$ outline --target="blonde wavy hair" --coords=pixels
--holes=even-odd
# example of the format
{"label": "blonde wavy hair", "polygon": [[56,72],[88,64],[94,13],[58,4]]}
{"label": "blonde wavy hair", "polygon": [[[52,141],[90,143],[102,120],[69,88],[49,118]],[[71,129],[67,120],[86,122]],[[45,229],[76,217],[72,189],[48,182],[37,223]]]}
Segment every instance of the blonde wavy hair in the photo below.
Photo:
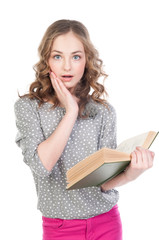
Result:
{"label": "blonde wavy hair", "polygon": [[[55,22],[49,26],[44,35],[38,49],[39,56],[39,60],[34,66],[35,73],[36,78],[34,82],[30,85],[29,89],[29,93],[25,94],[21,97],[18,92],[20,98],[24,97],[28,97],[31,99],[35,99],[35,98],[39,100],[39,107],[46,101],[54,103],[53,104],[50,109],[55,109],[60,103],[60,102],[56,95],[51,82],[49,74],[50,70],[49,66],[48,61],[50,57],[53,41],[59,36],[68,32],[72,31],[75,35],[83,44],[85,52],[86,57],[86,61],[85,70],[81,80],[76,86],[74,90],[74,95],[80,99],[78,103],[79,107],[79,116],[82,118],[87,118],[89,115],[82,115],[86,105],[91,98],[96,102],[105,105],[109,109],[106,99],[101,99],[100,97],[105,94],[104,97],[108,95],[103,85],[98,82],[98,77],[104,77],[103,84],[105,80],[108,75],[102,69],[103,65],[103,61],[99,57],[98,51],[96,50],[91,41],[89,35],[87,28],[79,21],[62,19]],[[91,88],[95,91],[90,95]]]}

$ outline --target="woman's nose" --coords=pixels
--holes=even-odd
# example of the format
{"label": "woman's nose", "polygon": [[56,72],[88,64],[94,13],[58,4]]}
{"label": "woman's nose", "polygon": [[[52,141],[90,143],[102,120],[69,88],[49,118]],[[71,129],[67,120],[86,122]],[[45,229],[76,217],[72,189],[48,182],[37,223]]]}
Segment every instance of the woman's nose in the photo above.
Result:
{"label": "woman's nose", "polygon": [[65,60],[64,63],[64,70],[66,71],[70,71],[71,69],[71,64],[70,60]]}

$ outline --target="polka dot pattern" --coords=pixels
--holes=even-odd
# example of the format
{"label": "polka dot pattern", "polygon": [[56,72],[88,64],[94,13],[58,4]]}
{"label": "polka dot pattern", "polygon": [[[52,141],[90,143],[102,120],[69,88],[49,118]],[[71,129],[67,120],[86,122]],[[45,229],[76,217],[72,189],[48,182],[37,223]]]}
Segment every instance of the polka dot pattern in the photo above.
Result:
{"label": "polka dot pattern", "polygon": [[51,104],[47,102],[43,104],[39,109],[37,99],[31,100],[26,97],[15,101],[14,108],[16,119],[16,125],[18,130],[15,141],[18,146],[22,149],[23,158],[25,163],[30,167],[34,178],[38,199],[37,207],[41,212],[43,216],[52,218],[73,219],[86,219],[109,211],[117,202],[119,198],[119,194],[117,190],[113,189],[102,193],[99,187],[92,187],[70,190],[66,190],[66,174],[67,170],[86,157],[103,147],[116,148],[116,115],[115,110],[112,105],[109,104],[109,110],[104,106],[95,102],[91,99],[89,103],[87,103],[84,113],[89,113],[89,117],[86,119],[82,119],[78,116],[64,150],[61,156],[51,171],[46,170],[41,161],[38,155],[37,150],[38,145],[52,134],[65,114],[65,109],[61,107],[57,107],[54,110],[50,109]]}

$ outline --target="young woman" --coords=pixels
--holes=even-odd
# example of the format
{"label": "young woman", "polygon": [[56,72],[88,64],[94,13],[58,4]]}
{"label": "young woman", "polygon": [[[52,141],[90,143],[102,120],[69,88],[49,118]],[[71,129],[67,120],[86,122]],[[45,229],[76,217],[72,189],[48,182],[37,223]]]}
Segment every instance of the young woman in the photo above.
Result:
{"label": "young woman", "polygon": [[[100,98],[103,94],[107,95],[103,85],[98,82],[99,77],[107,77],[102,68],[102,61],[99,57],[97,51],[91,43],[87,29],[83,24],[77,21],[69,20],[59,20],[49,26],[42,40],[38,50],[40,59],[34,68],[36,72],[36,80],[30,85],[29,93],[22,96],[16,101],[14,106],[18,131],[16,138],[16,142],[21,149],[24,156],[24,161],[30,168],[34,177],[38,198],[38,209],[42,212],[43,226],[43,240],[79,240],[89,239],[92,240],[122,240],[122,226],[117,204],[119,197],[118,191],[114,189],[135,179],[142,173],[153,165],[154,153],[149,150],[138,147],[131,155],[132,159],[130,164],[125,171],[113,179],[103,184],[99,187],[93,187],[71,190],[66,190],[66,174],[67,170],[86,157],[103,147],[116,148],[116,115],[114,107],[104,99]],[[92,88],[92,94],[89,93]]]}

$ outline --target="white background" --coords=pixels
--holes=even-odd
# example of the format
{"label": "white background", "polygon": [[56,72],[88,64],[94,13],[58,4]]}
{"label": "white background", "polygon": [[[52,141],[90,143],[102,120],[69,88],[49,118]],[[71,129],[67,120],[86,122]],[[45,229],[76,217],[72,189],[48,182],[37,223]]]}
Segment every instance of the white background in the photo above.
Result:
{"label": "white background", "polygon": [[[137,0],[110,0],[88,1],[61,0],[56,1],[52,0],[39,1],[35,0],[31,1],[6,1],[1,2],[0,11],[0,20],[1,42],[0,46],[1,86],[0,96],[1,112],[1,125],[0,123],[1,143],[0,206],[0,229],[1,239],[6,240],[12,239],[21,240],[40,240],[42,235],[41,221],[41,213],[36,209],[37,199],[32,175],[30,170],[23,162],[21,152],[16,145],[14,141],[17,130],[16,130],[13,104],[18,97],[17,90],[23,95],[35,78],[32,67],[38,61],[37,50],[42,37],[47,27],[54,21],[65,18],[79,20],[88,28],[92,41],[99,52],[104,62],[106,72],[109,76],[105,83],[106,88],[109,94],[109,100],[117,110],[118,144],[125,139],[151,130],[158,131],[159,117],[158,109],[159,98],[158,94],[159,64],[159,13],[158,1],[152,0],[147,1]],[[135,181],[119,188],[120,194],[119,206],[123,224],[123,228],[124,240],[140,240],[159,239],[158,227],[159,203],[158,185],[159,181],[159,160],[158,143],[154,146],[156,155],[154,166]]]}

